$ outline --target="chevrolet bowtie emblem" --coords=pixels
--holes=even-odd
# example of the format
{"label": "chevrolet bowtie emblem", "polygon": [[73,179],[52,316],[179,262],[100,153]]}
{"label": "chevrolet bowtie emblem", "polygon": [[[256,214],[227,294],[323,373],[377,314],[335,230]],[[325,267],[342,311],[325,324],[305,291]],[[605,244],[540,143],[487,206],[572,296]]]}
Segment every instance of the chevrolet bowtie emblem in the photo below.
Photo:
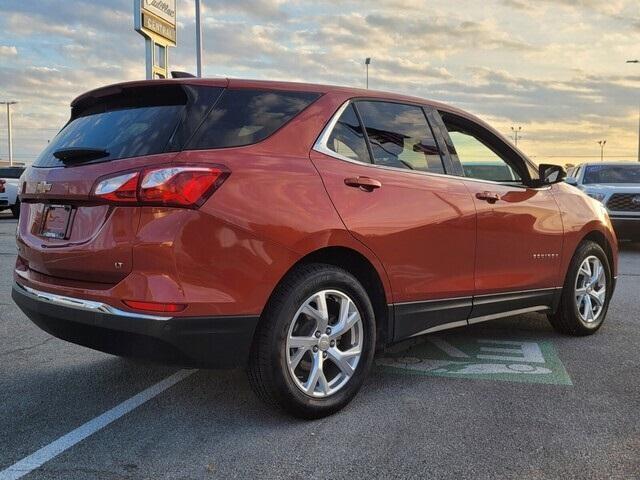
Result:
{"label": "chevrolet bowtie emblem", "polygon": [[52,184],[45,181],[40,181],[35,184],[35,192],[38,193],[45,193],[50,191],[52,187]]}

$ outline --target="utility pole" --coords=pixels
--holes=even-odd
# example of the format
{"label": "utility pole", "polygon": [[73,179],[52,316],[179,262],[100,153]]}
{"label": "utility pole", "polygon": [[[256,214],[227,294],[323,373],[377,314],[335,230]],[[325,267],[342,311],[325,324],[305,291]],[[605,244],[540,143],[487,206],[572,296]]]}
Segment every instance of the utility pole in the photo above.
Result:
{"label": "utility pole", "polygon": [[202,44],[201,21],[201,12],[200,14],[201,6],[201,0],[195,0],[196,31],[196,48],[197,70],[197,76],[198,78],[202,77]]}
{"label": "utility pole", "polygon": [[606,139],[602,139],[604,140],[600,140],[597,142],[600,146],[601,154],[601,162],[603,162],[604,156],[603,154],[605,145],[606,145],[607,141]]}
{"label": "utility pole", "polygon": [[0,104],[6,104],[7,120],[7,126],[8,150],[9,162],[10,166],[13,166],[13,158],[12,135],[12,131],[11,110],[11,106],[19,102],[15,101],[3,101],[5,102],[0,102]]}
{"label": "utility pole", "polygon": [[511,131],[513,132],[514,136],[514,142],[516,147],[517,147],[519,134],[522,130],[522,127],[520,126],[514,128],[514,126],[511,126]]}
{"label": "utility pole", "polygon": [[[638,162],[640,162],[640,108],[639,106],[638,125]],[[627,63],[630,63],[639,64],[640,60],[636,59],[634,60],[627,60],[626,64]]]}
{"label": "utility pole", "polygon": [[365,60],[366,72],[366,89],[370,88],[369,87],[369,66],[371,62],[371,58],[369,57],[368,56]]}

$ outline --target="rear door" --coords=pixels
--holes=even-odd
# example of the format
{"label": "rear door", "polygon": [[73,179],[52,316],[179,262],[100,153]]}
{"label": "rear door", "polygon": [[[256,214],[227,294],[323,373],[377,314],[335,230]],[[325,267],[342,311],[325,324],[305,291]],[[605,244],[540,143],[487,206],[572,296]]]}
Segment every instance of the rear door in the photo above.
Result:
{"label": "rear door", "polygon": [[454,163],[460,163],[463,181],[473,198],[477,212],[477,239],[475,273],[475,300],[469,323],[490,319],[506,312],[542,310],[553,303],[562,282],[559,276],[560,256],[563,238],[563,227],[559,209],[550,187],[532,188],[528,186],[536,172],[515,150],[491,131],[468,119],[449,113],[442,113],[442,119],[448,132],[449,155]]}
{"label": "rear door", "polygon": [[378,101],[361,100],[343,105],[321,136],[311,156],[343,221],[352,234],[375,253],[384,265],[390,280],[395,310],[395,340],[450,324],[465,325],[471,305],[475,248],[475,208],[468,191],[460,179],[446,175],[442,159],[423,110],[420,106]]}

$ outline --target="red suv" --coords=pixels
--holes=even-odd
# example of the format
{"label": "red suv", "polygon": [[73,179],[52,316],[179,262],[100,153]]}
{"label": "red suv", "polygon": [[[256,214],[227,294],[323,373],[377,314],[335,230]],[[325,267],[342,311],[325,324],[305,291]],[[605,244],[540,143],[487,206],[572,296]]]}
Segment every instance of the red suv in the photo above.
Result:
{"label": "red suv", "polygon": [[485,123],[458,109],[418,98],[343,87],[258,81],[182,79],[118,84],[88,92],[72,102],[71,119],[23,176],[13,299],[37,325],[59,338],[117,355],[159,359],[179,364],[222,367],[246,366],[252,386],[261,398],[300,417],[319,417],[337,411],[355,396],[372,364],[375,351],[409,337],[527,312],[545,312],[554,328],[568,335],[589,335],[602,326],[616,281],[617,243],[604,206],[563,182],[564,171],[555,165],[536,166]]}

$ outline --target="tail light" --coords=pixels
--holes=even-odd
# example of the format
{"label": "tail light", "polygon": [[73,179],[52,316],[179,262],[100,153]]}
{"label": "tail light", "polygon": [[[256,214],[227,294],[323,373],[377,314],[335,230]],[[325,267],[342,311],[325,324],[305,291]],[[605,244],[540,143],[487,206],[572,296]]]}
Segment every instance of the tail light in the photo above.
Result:
{"label": "tail light", "polygon": [[189,208],[199,208],[226,179],[230,173],[224,166],[182,165],[178,166],[153,168],[117,174],[99,179],[92,190],[92,198],[96,200],[123,205],[132,204]]}
{"label": "tail light", "polygon": [[6,181],[1,179],[0,180],[0,193],[5,193],[5,185]]}

